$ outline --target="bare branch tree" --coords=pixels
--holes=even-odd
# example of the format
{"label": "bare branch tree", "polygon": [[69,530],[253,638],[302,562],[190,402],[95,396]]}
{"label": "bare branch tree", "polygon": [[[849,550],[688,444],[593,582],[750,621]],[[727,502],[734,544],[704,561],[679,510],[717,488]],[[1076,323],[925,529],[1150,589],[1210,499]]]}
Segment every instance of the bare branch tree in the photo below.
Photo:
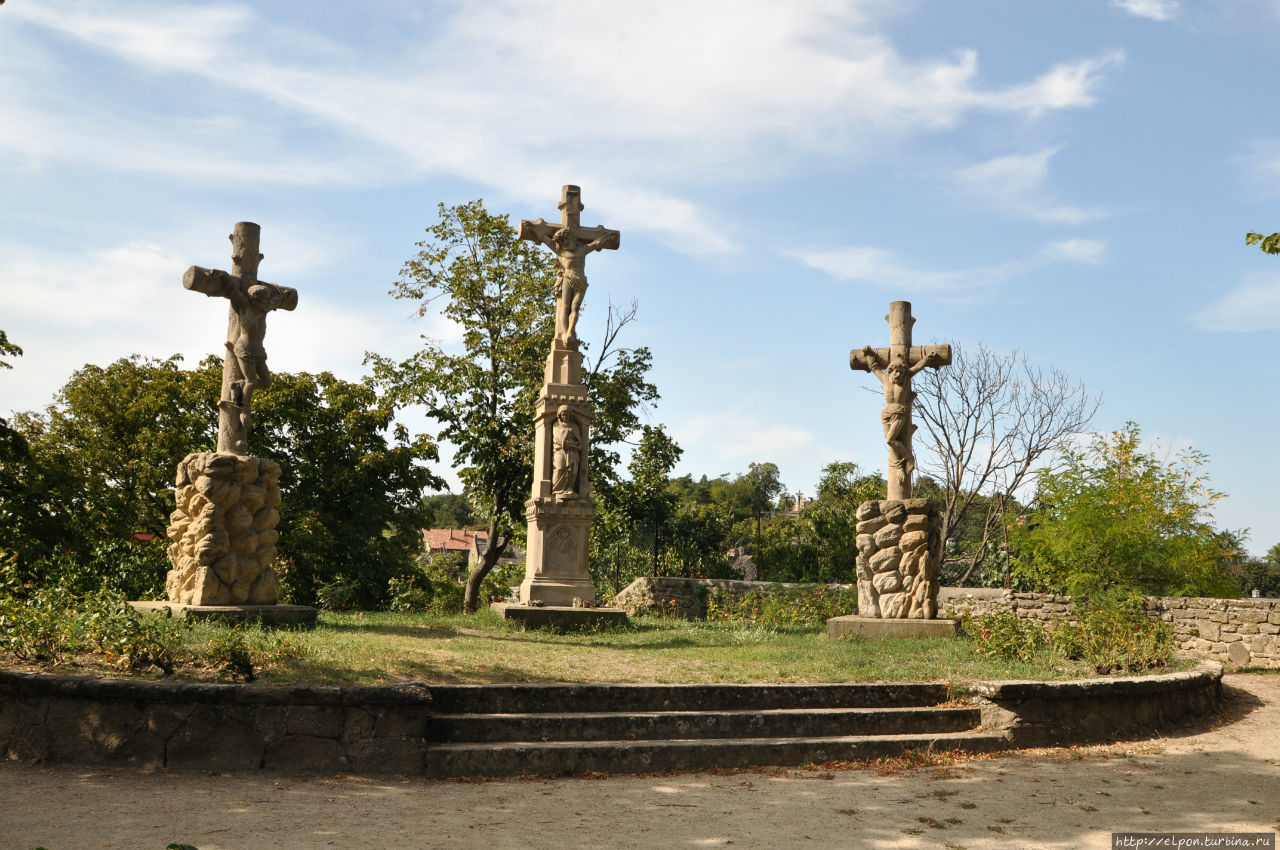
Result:
{"label": "bare branch tree", "polygon": [[[920,469],[940,481],[945,491],[942,538],[948,546],[966,518],[979,523],[977,542],[957,558],[948,559],[952,568],[961,571],[955,583],[962,586],[1004,536],[1003,517],[1019,491],[1032,481],[1040,465],[1053,462],[1057,453],[1074,434],[1084,431],[1099,407],[1100,397],[1090,395],[1082,383],[1074,383],[1060,370],[1033,367],[1023,353],[998,354],[980,343],[972,355],[953,340],[951,367],[927,371],[916,378],[917,401],[915,409],[927,432],[927,461]],[[979,521],[969,515],[980,510],[984,514]]]}

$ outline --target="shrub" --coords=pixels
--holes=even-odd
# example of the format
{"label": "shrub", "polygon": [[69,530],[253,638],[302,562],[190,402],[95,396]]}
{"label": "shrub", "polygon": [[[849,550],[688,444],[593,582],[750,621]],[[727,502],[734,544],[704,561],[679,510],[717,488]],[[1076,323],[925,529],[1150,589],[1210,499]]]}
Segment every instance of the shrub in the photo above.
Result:
{"label": "shrub", "polygon": [[1085,661],[1099,673],[1136,672],[1165,666],[1172,658],[1175,648],[1174,636],[1168,624],[1147,619],[1140,597],[1119,593],[1081,599],[1074,604],[1075,622],[1058,624],[1050,637],[1054,651],[1063,657]]}
{"label": "shrub", "polygon": [[[389,580],[388,591],[390,611],[417,611],[439,613],[462,613],[465,587],[453,556],[443,553],[438,553],[421,561],[410,573]],[[523,565],[508,563],[495,568],[482,582],[479,597],[481,604],[507,599],[511,586],[519,583],[524,571]]]}
{"label": "shrub", "polygon": [[738,596],[716,590],[707,599],[707,619],[714,621],[749,621],[771,626],[812,624],[823,623],[831,617],[852,613],[856,606],[856,590],[833,585],[797,585],[780,587],[765,595],[753,590]]}
{"label": "shrub", "polygon": [[975,620],[965,620],[964,631],[973,639],[976,651],[985,656],[1025,662],[1029,662],[1049,647],[1048,632],[1039,624],[1007,612],[983,615]]}

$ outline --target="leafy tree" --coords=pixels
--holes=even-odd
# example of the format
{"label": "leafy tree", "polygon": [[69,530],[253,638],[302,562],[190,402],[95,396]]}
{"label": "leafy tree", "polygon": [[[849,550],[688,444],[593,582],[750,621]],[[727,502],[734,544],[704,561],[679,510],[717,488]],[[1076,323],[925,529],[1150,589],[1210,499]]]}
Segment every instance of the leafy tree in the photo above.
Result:
{"label": "leafy tree", "polygon": [[810,530],[815,548],[812,572],[800,578],[828,582],[853,582],[857,553],[856,538],[857,508],[862,502],[887,498],[887,484],[880,474],[864,475],[858,465],[852,462],[832,462],[823,468],[817,487],[818,497],[802,509],[802,518]]}
{"label": "leafy tree", "polygon": [[592,526],[592,565],[602,578],[611,578],[617,591],[623,575],[633,577],[643,571],[651,575],[663,575],[662,563],[664,551],[674,536],[674,523],[679,502],[670,485],[669,476],[683,451],[663,428],[645,425],[628,466],[630,479],[594,489],[599,496],[597,519]]}
{"label": "leafy tree", "polygon": [[[180,356],[158,361],[134,355],[104,367],[89,365],[75,373],[43,414],[19,414],[14,421],[31,448],[24,462],[0,475],[0,546],[17,552],[27,568],[64,550],[87,564],[102,545],[145,531],[163,539],[173,507],[172,485],[176,465],[188,452],[214,448],[222,362],[208,357],[197,370],[182,370]],[[257,396],[250,451],[283,464],[279,552],[286,585],[295,602],[312,602],[320,585],[344,580],[360,604],[374,605],[385,591],[387,575],[409,562],[418,549],[422,490],[440,483],[419,461],[435,459],[435,447],[424,441],[409,443],[401,427],[389,446],[384,432],[391,424],[393,407],[367,383],[353,384],[328,375],[276,373],[271,390]]]}
{"label": "leafy tree", "polygon": [[343,601],[356,608],[375,608],[384,604],[389,580],[410,570],[421,547],[421,531],[425,517],[422,500],[425,491],[442,487],[444,483],[421,462],[437,460],[437,447],[422,435],[412,440],[405,426],[394,422],[395,404],[389,395],[379,393],[372,381],[348,382],[326,373],[276,373],[270,390],[256,397],[254,428],[248,445],[252,454],[277,460],[282,465],[279,552],[282,584],[292,601],[313,604],[326,586],[343,587]]}
{"label": "leafy tree", "polygon": [[476,524],[476,519],[464,494],[441,493],[429,496],[423,502],[425,519],[423,526],[433,528],[452,528],[461,529],[468,528]]}
{"label": "leafy tree", "polygon": [[[0,358],[14,356],[22,356],[23,350],[15,344],[10,342],[5,331],[0,329]],[[12,365],[0,359],[0,368],[7,369],[13,369]]]}
{"label": "leafy tree", "polygon": [[[524,526],[524,503],[531,488],[535,404],[554,330],[555,265],[552,257],[533,244],[519,240],[507,216],[490,214],[479,199],[453,207],[439,206],[439,222],[427,229],[428,238],[416,244],[419,252],[405,264],[391,294],[418,302],[419,317],[435,309],[462,329],[464,351],[449,354],[440,342],[424,337],[424,349],[400,364],[371,354],[375,375],[405,401],[422,404],[441,428],[436,436],[455,445],[454,461],[477,516],[487,526],[489,543],[482,560],[466,578],[465,609],[475,610],[482,582]],[[605,342],[594,363],[586,364],[584,381],[593,402],[593,476],[608,464],[606,444],[623,436],[634,425],[634,406],[656,398],[656,389],[644,380],[650,357],[647,349],[616,349],[617,334],[629,318],[612,316]]]}
{"label": "leafy tree", "polygon": [[1258,245],[1264,253],[1275,255],[1280,253],[1280,232],[1270,234],[1265,236],[1261,233],[1257,232],[1248,232],[1246,235],[1246,245]]}
{"label": "leafy tree", "polygon": [[1140,450],[1140,429],[1130,422],[1122,430],[1097,438],[1087,450],[1066,449],[1063,470],[1041,474],[1035,508],[1025,526],[1013,526],[1010,537],[1016,573],[1035,587],[1089,597],[1118,587],[1154,595],[1236,596],[1239,592],[1223,572],[1224,563],[1237,550],[1238,537],[1215,530],[1206,518],[1209,510],[1223,495],[1209,488],[1203,453],[1187,450],[1168,463]]}

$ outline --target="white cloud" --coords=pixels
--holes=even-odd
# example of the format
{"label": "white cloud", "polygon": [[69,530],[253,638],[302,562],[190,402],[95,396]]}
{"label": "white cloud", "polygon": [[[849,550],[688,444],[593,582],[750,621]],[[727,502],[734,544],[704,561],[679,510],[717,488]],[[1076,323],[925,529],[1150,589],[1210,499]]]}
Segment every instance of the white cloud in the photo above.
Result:
{"label": "white cloud", "polygon": [[1042,252],[1046,259],[1052,261],[1062,261],[1082,264],[1095,265],[1105,263],[1108,246],[1104,241],[1077,238],[1048,244]]}
{"label": "white cloud", "polygon": [[964,296],[994,287],[1010,279],[1032,273],[1053,263],[1098,264],[1104,262],[1107,246],[1105,242],[1083,239],[1075,239],[1046,244],[1035,256],[996,264],[948,269],[927,268],[902,260],[891,252],[870,246],[848,246],[832,249],[791,252],[787,255],[840,280],[855,281],[912,293],[928,292]]}
{"label": "white cloud", "polygon": [[[221,354],[226,332],[227,302],[184,290],[180,280],[193,255],[191,248],[133,242],[77,257],[42,255],[12,248],[0,251],[0,278],[5,309],[5,329],[10,339],[24,348],[24,355],[5,376],[5,405],[17,409],[36,409],[50,402],[49,388],[61,386],[72,372],[89,363],[103,365],[133,353],[156,358],[180,353],[190,367],[212,352]],[[411,321],[403,304],[379,298],[367,308],[351,307],[346,298],[336,299],[292,276],[268,275],[265,262],[262,277],[300,289],[297,310],[272,316],[267,339],[272,368],[285,371],[331,371],[347,380],[361,377],[364,352],[372,348],[389,357],[405,357],[420,345],[419,335],[424,333],[454,345],[461,339],[455,326],[435,316],[429,321]],[[281,238],[274,245],[292,243],[301,255],[323,255],[321,245],[308,252],[300,239]],[[199,263],[228,269],[228,261]],[[214,240],[212,248],[221,251],[227,242]],[[293,270],[301,273],[305,266],[295,262]]]}
{"label": "white cloud", "polygon": [[1113,5],[1135,16],[1158,21],[1170,21],[1180,13],[1180,3],[1176,0],[1113,0]]}
{"label": "white cloud", "polygon": [[[768,0],[714,0],[692,5],[674,0],[616,5],[603,15],[589,0],[495,0],[454,4],[453,13],[403,25],[420,30],[419,50],[364,56],[357,37],[339,44],[285,26],[248,6],[214,7],[120,0],[109,5],[48,0],[14,6],[9,22],[37,34],[50,31],[142,69],[159,89],[173,75],[189,75],[207,84],[181,121],[167,105],[133,97],[143,111],[118,119],[106,103],[99,114],[63,114],[48,106],[81,83],[65,69],[54,75],[6,75],[0,58],[0,126],[25,128],[0,133],[0,150],[29,162],[88,157],[96,167],[147,170],[185,178],[336,184],[442,174],[473,180],[534,205],[563,182],[581,183],[609,219],[659,234],[680,251],[710,253],[732,250],[734,241],[687,196],[697,183],[784,171],[811,155],[862,158],[901,136],[953,125],[977,110],[1030,116],[1094,104],[1098,82],[1123,59],[1119,53],[1061,62],[1030,82],[994,89],[979,85],[974,51],[918,60],[904,58],[878,27],[886,6],[865,0],[823,0],[779,5]],[[299,118],[329,130],[334,148],[299,152],[289,142],[289,122]],[[358,154],[333,155],[350,137],[366,143]]]}
{"label": "white cloud", "polygon": [[1083,208],[1061,203],[1045,190],[1044,185],[1047,181],[1050,160],[1057,152],[1058,148],[1046,148],[1034,153],[1008,155],[995,158],[960,169],[952,174],[952,180],[963,192],[997,209],[1019,216],[1026,216],[1041,222],[1076,225],[1106,217],[1111,213],[1105,210]]}
{"label": "white cloud", "polygon": [[1225,332],[1251,332],[1280,329],[1280,276],[1273,273],[1256,273],[1246,277],[1233,289],[1194,317],[1194,324],[1202,330]]}

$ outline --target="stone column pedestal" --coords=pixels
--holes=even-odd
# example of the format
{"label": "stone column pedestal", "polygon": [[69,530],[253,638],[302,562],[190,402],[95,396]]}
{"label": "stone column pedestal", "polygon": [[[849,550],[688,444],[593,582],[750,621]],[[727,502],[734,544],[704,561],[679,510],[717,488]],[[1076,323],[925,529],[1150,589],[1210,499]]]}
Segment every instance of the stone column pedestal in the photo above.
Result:
{"label": "stone column pedestal", "polygon": [[[596,595],[588,572],[589,530],[595,512],[587,468],[591,411],[586,389],[581,383],[581,354],[555,343],[548,359],[544,386],[536,405],[534,477],[531,497],[525,505],[528,522],[525,578],[520,587],[519,598],[522,604],[571,607],[576,598],[581,603],[593,603]],[[557,449],[555,431],[560,411],[566,411],[579,443],[575,457],[568,457],[563,447]],[[573,462],[573,474],[565,478],[566,462]]]}
{"label": "stone column pedestal", "polygon": [[188,606],[267,605],[277,603],[278,579],[271,565],[276,556],[280,466],[273,461],[227,453],[190,453],[178,466],[176,481],[176,507],[166,534],[172,542],[167,551],[174,568],[167,574],[166,589],[169,601]]}
{"label": "stone column pedestal", "polygon": [[857,575],[859,616],[864,618],[933,620],[937,617],[938,574],[942,555],[941,524],[939,504],[927,499],[868,501],[859,506],[857,513]]}

